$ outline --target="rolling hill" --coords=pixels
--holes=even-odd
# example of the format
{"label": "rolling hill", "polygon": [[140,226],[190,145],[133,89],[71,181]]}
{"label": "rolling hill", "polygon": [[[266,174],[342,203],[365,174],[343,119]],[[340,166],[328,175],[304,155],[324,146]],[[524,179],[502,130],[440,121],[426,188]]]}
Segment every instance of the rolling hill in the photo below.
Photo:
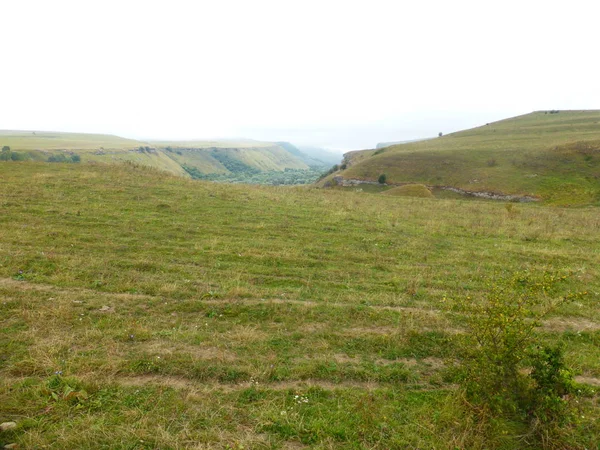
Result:
{"label": "rolling hill", "polygon": [[260,142],[251,140],[195,141],[154,141],[146,142],[128,139],[110,135],[30,131],[0,131],[0,147],[8,146],[22,158],[47,162],[52,156],[69,157],[76,155],[84,162],[130,162],[145,165],[186,177],[200,177],[212,176],[224,181],[237,177],[242,179],[250,175],[291,171],[299,172],[308,171],[316,177],[327,165],[305,155],[289,143]]}
{"label": "rolling hill", "polygon": [[397,145],[382,149],[351,152],[345,154],[346,169],[332,174],[321,182],[351,180],[376,182],[381,174],[386,174],[387,184],[396,185],[411,183],[423,184],[430,187],[452,188],[462,192],[489,193],[531,197],[550,204],[565,205],[600,204],[600,111],[539,111],[433,139]]}

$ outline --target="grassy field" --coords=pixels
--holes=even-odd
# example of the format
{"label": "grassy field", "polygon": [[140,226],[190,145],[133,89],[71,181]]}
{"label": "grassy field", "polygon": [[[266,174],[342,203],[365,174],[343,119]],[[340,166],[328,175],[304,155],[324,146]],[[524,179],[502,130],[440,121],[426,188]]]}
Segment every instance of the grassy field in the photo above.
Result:
{"label": "grassy field", "polygon": [[29,163],[0,163],[0,422],[16,421],[16,429],[0,433],[0,444],[18,443],[19,448],[108,448],[112,449],[199,448],[354,448],[382,449],[537,448],[541,445],[518,423],[491,419],[484,427],[464,405],[450,368],[457,357],[457,338],[465,333],[467,311],[455,311],[454,299],[477,303],[486,295],[489,282],[516,271],[573,271],[570,287],[587,291],[588,295],[553,312],[542,324],[540,340],[565,344],[567,361],[585,394],[577,398],[576,420],[562,431],[555,448],[597,448],[600,429],[597,387],[600,383],[600,216],[596,208],[561,209],[532,205],[400,197],[302,187],[261,187],[197,182],[139,166]]}
{"label": "grassy field", "polygon": [[385,149],[347,153],[350,163],[348,169],[332,175],[376,181],[380,174],[386,174],[388,183],[420,183],[432,186],[451,186],[471,191],[483,191],[536,196],[548,204],[569,205],[600,204],[600,111],[564,111],[554,114],[542,111],[488,124],[481,127],[450,134],[439,138],[393,146]]}

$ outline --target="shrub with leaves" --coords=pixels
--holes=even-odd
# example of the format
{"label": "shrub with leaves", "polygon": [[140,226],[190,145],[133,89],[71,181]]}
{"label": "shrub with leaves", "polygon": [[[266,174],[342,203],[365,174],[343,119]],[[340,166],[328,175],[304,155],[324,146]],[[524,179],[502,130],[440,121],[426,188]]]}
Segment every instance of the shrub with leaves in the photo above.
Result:
{"label": "shrub with leaves", "polygon": [[457,306],[468,313],[469,333],[461,338],[461,351],[460,382],[469,405],[484,414],[526,422],[538,431],[566,423],[569,417],[569,396],[573,391],[572,373],[565,367],[562,347],[548,347],[541,344],[536,332],[541,323],[541,319],[562,304],[584,295],[584,293],[573,293],[566,288],[568,276],[546,273],[536,276],[525,271],[504,279],[496,279],[489,284],[486,298],[475,301],[469,297],[459,302]]}

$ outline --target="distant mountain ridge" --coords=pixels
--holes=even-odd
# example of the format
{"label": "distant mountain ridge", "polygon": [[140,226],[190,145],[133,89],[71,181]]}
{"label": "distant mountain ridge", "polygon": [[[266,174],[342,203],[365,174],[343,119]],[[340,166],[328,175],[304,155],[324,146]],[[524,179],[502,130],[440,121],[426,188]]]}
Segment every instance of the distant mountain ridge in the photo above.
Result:
{"label": "distant mountain ridge", "polygon": [[147,141],[134,140],[112,135],[34,131],[6,131],[0,131],[0,147],[9,146],[12,152],[26,159],[46,161],[58,155],[77,156],[83,162],[132,162],[150,166],[186,177],[191,176],[218,175],[225,178],[229,174],[294,171],[327,169],[328,164],[305,154],[288,142],[264,142],[244,139],[228,140]]}

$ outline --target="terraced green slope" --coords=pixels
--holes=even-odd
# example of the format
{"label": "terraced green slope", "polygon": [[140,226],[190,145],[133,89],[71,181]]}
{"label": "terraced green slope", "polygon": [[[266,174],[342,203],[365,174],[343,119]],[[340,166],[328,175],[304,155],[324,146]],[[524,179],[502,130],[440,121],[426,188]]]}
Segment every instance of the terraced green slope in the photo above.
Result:
{"label": "terraced green slope", "polygon": [[170,157],[180,165],[200,168],[201,173],[220,173],[235,172],[244,168],[265,171],[278,171],[286,169],[309,169],[308,165],[281,147],[271,144],[263,147],[233,148],[218,148],[214,147],[204,148],[185,148],[171,147],[171,151],[165,150]]}
{"label": "terraced green slope", "polygon": [[65,155],[69,157],[78,154],[83,162],[133,162],[188,177],[190,168],[201,174],[230,174],[248,171],[252,172],[283,171],[287,169],[308,170],[309,166],[298,156],[287,150],[284,146],[273,143],[248,140],[222,141],[214,141],[144,142],[108,135],[23,131],[0,131],[0,147],[9,146],[13,151],[22,153],[25,159],[45,161],[52,155]]}
{"label": "terraced green slope", "polygon": [[419,183],[431,186],[449,186],[475,192],[492,192],[508,194],[535,196],[547,203],[563,205],[600,204],[600,111],[572,111],[548,112],[540,111],[429,140],[393,146],[385,149],[346,153],[348,168],[329,177],[340,176],[344,178],[376,181],[383,172],[389,184]]}

